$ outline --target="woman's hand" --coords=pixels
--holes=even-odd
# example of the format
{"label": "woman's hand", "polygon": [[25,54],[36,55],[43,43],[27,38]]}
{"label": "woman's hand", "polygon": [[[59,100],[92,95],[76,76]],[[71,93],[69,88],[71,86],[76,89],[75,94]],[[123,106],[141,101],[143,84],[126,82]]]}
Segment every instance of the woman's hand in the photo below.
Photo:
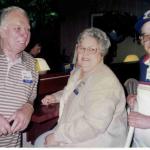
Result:
{"label": "woman's hand", "polygon": [[59,144],[60,143],[56,142],[54,135],[55,134],[50,134],[46,136],[44,145],[47,147],[50,146],[58,146]]}
{"label": "woman's hand", "polygon": [[42,100],[42,104],[44,105],[48,105],[54,103],[56,103],[56,99],[55,96],[51,95],[49,95],[45,96]]}

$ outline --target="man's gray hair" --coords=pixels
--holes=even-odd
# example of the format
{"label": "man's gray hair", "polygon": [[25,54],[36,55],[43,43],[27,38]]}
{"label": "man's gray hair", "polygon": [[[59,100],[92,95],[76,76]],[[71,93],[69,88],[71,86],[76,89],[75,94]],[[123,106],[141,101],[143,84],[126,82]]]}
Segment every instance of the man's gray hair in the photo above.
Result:
{"label": "man's gray hair", "polygon": [[101,30],[97,28],[91,27],[93,28],[88,28],[84,30],[84,31],[80,33],[77,39],[77,41],[78,45],[81,41],[87,37],[91,37],[95,38],[98,43],[100,47],[100,49],[102,53],[103,57],[104,56],[107,54],[108,50],[111,45],[110,41],[108,37],[105,32],[104,32]]}
{"label": "man's gray hair", "polygon": [[25,10],[19,7],[15,6],[12,6],[2,9],[0,17],[0,27],[2,25],[6,17],[12,12],[17,11],[21,13],[28,18],[29,18]]}

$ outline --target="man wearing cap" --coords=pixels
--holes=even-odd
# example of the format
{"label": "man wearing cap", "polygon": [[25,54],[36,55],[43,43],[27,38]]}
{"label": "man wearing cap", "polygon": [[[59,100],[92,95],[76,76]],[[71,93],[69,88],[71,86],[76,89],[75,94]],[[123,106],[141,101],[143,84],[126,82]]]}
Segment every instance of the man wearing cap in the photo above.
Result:
{"label": "man wearing cap", "polygon": [[[141,42],[146,52],[146,53],[140,60],[140,81],[138,87],[138,91],[137,96],[135,95],[129,95],[127,98],[127,102],[130,108],[133,110],[134,107],[137,99],[138,107],[138,112],[136,112],[132,111],[128,116],[128,121],[130,126],[132,126],[136,128],[135,131],[133,143],[133,147],[150,147],[150,106],[150,96],[147,95],[150,95],[150,51],[150,10],[148,10],[137,22],[135,26],[136,31],[139,33]],[[148,94],[143,94],[143,91],[144,91],[146,93]],[[142,92],[141,87],[144,89]],[[145,99],[146,97],[147,101]],[[142,112],[141,110],[142,107]],[[145,89],[146,87],[146,91]]]}
{"label": "man wearing cap", "polygon": [[140,63],[140,70],[141,68],[140,75],[140,81],[149,82],[150,82],[150,78],[149,78],[147,73],[148,73],[147,71],[148,67],[150,64],[149,65],[150,55],[150,10],[146,12],[143,17],[140,18],[136,24],[135,27],[136,31],[140,34],[141,45],[142,44],[147,54],[142,57]]}

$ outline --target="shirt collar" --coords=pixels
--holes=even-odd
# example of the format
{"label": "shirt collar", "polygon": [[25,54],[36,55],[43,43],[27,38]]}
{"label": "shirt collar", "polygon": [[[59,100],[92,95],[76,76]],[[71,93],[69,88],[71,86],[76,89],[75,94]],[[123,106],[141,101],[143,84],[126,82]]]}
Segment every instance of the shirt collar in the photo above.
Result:
{"label": "shirt collar", "polygon": [[2,49],[0,49],[0,55],[4,55],[4,53]]}
{"label": "shirt collar", "polygon": [[[25,54],[24,50],[21,54],[21,57],[18,58],[21,60],[18,60],[22,63],[26,62],[27,60],[26,56],[25,58]],[[2,49],[0,49],[0,55],[5,55],[5,56],[7,59],[8,61],[9,59],[7,57]]]}
{"label": "shirt collar", "polygon": [[145,55],[143,60],[144,62],[144,64],[149,65],[150,65],[150,56],[149,55]]}

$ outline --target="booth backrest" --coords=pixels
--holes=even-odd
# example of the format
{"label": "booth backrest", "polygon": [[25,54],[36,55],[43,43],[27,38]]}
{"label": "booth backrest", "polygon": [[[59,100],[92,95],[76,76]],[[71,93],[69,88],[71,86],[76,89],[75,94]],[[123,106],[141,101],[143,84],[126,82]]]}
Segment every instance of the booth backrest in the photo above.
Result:
{"label": "booth backrest", "polygon": [[135,78],[135,79],[139,80],[139,73],[140,75],[139,66],[139,62],[134,62],[136,63],[114,63],[108,66],[113,70],[113,71],[116,75],[122,84],[123,86],[124,84],[124,83],[127,79],[131,78]]}

